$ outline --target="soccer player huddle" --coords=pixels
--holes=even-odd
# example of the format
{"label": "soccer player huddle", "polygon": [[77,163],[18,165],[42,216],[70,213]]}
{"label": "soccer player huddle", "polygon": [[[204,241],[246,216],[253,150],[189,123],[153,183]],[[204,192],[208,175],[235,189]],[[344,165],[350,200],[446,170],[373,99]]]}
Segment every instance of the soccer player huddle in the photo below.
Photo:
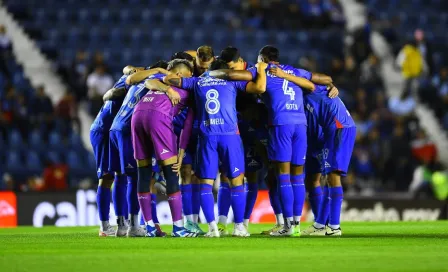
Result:
{"label": "soccer player huddle", "polygon": [[[304,235],[341,236],[340,215],[343,196],[341,177],[347,173],[356,137],[356,126],[347,109],[341,100],[330,76],[311,72],[279,63],[279,49],[268,45],[259,50],[257,65],[253,66],[244,61],[235,47],[226,47],[217,57],[210,46],[200,46],[198,50],[174,53],[169,62],[160,61],[148,68],[127,66],[123,70],[124,75],[104,96],[104,104],[92,125],[90,134],[97,165],[99,184],[96,198],[101,222],[99,236],[160,237],[167,235],[161,229],[157,218],[156,195],[162,193],[167,195],[173,223],[172,237],[217,237],[228,235],[227,224],[229,210],[232,206],[234,217],[233,237],[249,237],[249,221],[257,196],[259,179],[265,180],[269,191],[269,199],[276,218],[275,227],[261,233],[272,236],[297,236]],[[315,218],[315,223],[301,232],[300,223],[306,192]],[[213,184],[219,174],[220,180],[217,200],[219,219],[215,218]],[[117,219],[117,229],[109,224],[109,210],[111,194]],[[208,225],[208,231],[204,232],[198,225],[201,207]],[[321,187],[321,176],[326,176],[326,184]]]}

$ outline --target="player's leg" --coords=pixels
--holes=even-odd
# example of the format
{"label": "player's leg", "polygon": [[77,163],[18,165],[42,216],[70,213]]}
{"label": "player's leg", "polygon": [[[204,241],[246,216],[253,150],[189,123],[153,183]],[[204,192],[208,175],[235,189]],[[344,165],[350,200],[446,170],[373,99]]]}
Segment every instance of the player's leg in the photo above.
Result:
{"label": "player's leg", "polygon": [[246,173],[247,185],[246,206],[244,214],[244,224],[247,229],[248,229],[249,225],[249,221],[256,201],[258,193],[258,181],[259,171],[252,171]]}
{"label": "player's leg", "polygon": [[338,236],[343,235],[340,226],[340,220],[343,197],[343,190],[341,182],[341,176],[345,176],[348,171],[348,169],[356,137],[356,128],[341,128],[327,134],[334,140],[330,142],[332,148],[329,148],[328,161],[331,168],[331,171],[328,176],[329,190],[329,200],[330,198],[329,207],[330,211],[329,218],[329,228],[326,232],[326,236]]}
{"label": "player's leg", "polygon": [[268,235],[273,232],[279,231],[279,230],[283,229],[284,225],[284,219],[281,204],[279,193],[278,185],[276,175],[276,169],[271,164],[268,169],[268,173],[266,179],[266,184],[268,188],[268,192],[271,206],[274,212],[276,219],[276,223],[273,228],[262,232],[261,234]]}
{"label": "player's leg", "polygon": [[101,223],[100,227],[99,236],[115,236],[115,230],[109,223],[110,201],[110,193],[111,187],[113,180],[112,176],[108,172],[108,161],[109,141],[108,132],[104,133],[101,131],[90,130],[90,139],[94,153],[94,155],[96,162],[97,175],[99,180],[97,191],[97,204],[99,212],[99,218]]}
{"label": "player's leg", "polygon": [[205,237],[220,237],[219,231],[215,220],[214,207],[213,185],[216,174],[218,171],[218,161],[217,140],[217,136],[200,136],[198,143],[198,154],[202,155],[197,157],[198,161],[198,168],[200,177],[201,199],[201,206],[205,217],[209,226],[209,231],[205,235]]}
{"label": "player's leg", "polygon": [[312,211],[315,219],[316,219],[320,210],[323,198],[323,191],[320,183],[321,173],[310,173],[309,175],[307,170],[306,172],[305,181],[305,185],[306,189],[308,192],[308,196],[311,208]]}
{"label": "player's leg", "polygon": [[127,187],[127,180],[125,175],[121,171],[120,158],[118,144],[118,132],[114,131],[110,131],[109,148],[109,172],[111,173],[115,172],[114,179],[114,184],[112,190],[112,196],[115,213],[117,217],[117,226],[116,237],[122,237],[126,236],[127,231],[128,227],[127,217],[128,213],[128,207],[126,199]]}
{"label": "player's leg", "polygon": [[294,135],[292,139],[292,155],[291,164],[292,162],[291,171],[291,181],[294,197],[293,212],[295,229],[294,236],[300,236],[300,223],[304,204],[306,196],[306,193],[304,181],[304,166],[306,157],[307,143],[306,125],[300,124],[295,125]]}
{"label": "player's leg", "polygon": [[292,140],[294,133],[295,127],[291,125],[285,125],[281,126],[274,126],[270,128],[270,134],[268,154],[270,160],[274,162],[278,184],[280,200],[282,205],[282,209],[285,220],[283,229],[276,232],[271,233],[272,236],[288,236],[292,235],[294,230],[293,213],[294,195],[291,180],[290,163],[292,156]]}
{"label": "player's leg", "polygon": [[181,168],[180,177],[181,175],[181,183],[180,187],[181,189],[182,199],[183,213],[186,218],[186,228],[191,230],[189,226],[192,226],[193,219],[192,206],[192,192],[191,175],[192,169],[191,164],[183,164]]}
{"label": "player's leg", "polygon": [[244,237],[250,236],[244,224],[244,215],[246,203],[246,195],[244,185],[244,174],[245,168],[244,151],[241,139],[239,135],[226,135],[224,136],[220,135],[218,142],[218,151],[219,157],[230,181],[231,189],[231,204],[234,216],[234,227],[233,236]]}
{"label": "player's leg", "polygon": [[217,199],[218,213],[218,228],[221,236],[228,235],[227,227],[228,215],[230,209],[231,203],[231,196],[230,181],[225,170],[220,168],[220,183],[218,191]]}

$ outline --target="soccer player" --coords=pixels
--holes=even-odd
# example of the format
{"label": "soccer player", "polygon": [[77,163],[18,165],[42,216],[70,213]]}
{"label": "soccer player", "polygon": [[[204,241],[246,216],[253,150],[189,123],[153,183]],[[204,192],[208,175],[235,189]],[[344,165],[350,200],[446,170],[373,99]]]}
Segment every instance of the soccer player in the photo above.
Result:
{"label": "soccer player", "polygon": [[[178,151],[177,137],[174,132],[173,123],[173,118],[187,106],[188,92],[180,89],[174,90],[171,88],[167,88],[167,93],[174,92],[178,92],[181,98],[180,102],[173,107],[171,101],[165,93],[153,90],[159,85],[166,86],[156,79],[146,81],[145,86],[150,90],[140,101],[135,108],[132,118],[132,132],[134,152],[134,156],[137,162],[138,176],[138,198],[145,222],[146,226],[146,237],[155,237],[157,230],[152,219],[150,186],[150,182],[152,175],[151,170],[152,155],[155,154],[156,159],[161,163],[164,176],[166,180],[166,191],[172,216],[173,224],[172,237],[197,237],[197,232],[191,232],[184,228],[184,224],[182,214],[182,202],[179,187],[179,179],[178,175],[185,149],[189,140],[191,132],[193,118],[193,114],[192,110],[189,111],[180,137],[179,152]],[[191,77],[193,68],[189,62],[185,60],[174,60],[169,63],[168,70],[180,76]]]}
{"label": "soccer player", "polygon": [[214,52],[212,47],[207,45],[204,45],[199,47],[196,51],[186,51],[186,53],[190,54],[194,59],[194,77],[198,77],[208,70],[208,69],[210,65],[215,59],[215,57]]}
{"label": "soccer player", "polygon": [[[341,176],[346,176],[354,146],[356,135],[356,125],[349,112],[340,98],[331,99],[327,94],[327,86],[318,85],[315,92],[305,95],[304,101],[307,111],[314,115],[322,129],[324,135],[325,147],[324,151],[325,161],[324,168],[328,171],[329,195],[329,206],[322,204],[319,212],[314,224],[303,232],[304,235],[312,235],[341,236],[342,232],[340,226],[340,216],[343,197],[343,192],[341,182]],[[269,71],[281,78],[287,78],[293,82],[298,79],[288,75],[276,67]],[[327,215],[329,219],[328,229],[326,229]],[[306,77],[310,78],[309,73]]]}
{"label": "soccer player", "polygon": [[[149,90],[145,88],[143,81],[137,85],[130,87],[122,104],[117,114],[112,123],[110,130],[110,142],[109,146],[110,150],[109,165],[109,170],[117,173],[117,175],[126,175],[128,180],[127,195],[128,210],[130,223],[125,234],[126,225],[122,222],[119,222],[117,236],[123,236],[126,234],[130,237],[142,237],[147,234],[143,229],[139,227],[139,222],[138,218],[139,206],[137,196],[137,182],[136,163],[133,157],[133,151],[131,135],[131,119],[133,112],[135,106],[146,93]],[[160,72],[160,68],[144,71],[153,75]],[[126,80],[126,84],[134,83],[129,76]],[[163,76],[159,73],[159,77]]]}
{"label": "soccer player", "polygon": [[[129,86],[125,84],[126,77],[131,74],[144,69],[139,67],[127,66],[123,69],[123,75],[105,95],[105,102],[92,124],[90,130],[90,139],[94,153],[97,169],[97,174],[99,181],[97,192],[97,204],[99,211],[99,216],[101,223],[99,236],[116,236],[116,230],[109,223],[110,200],[111,192],[111,186],[114,181],[113,175],[108,171],[109,159],[109,130],[113,120],[118,111]],[[115,176],[115,182],[112,193],[115,212],[119,222],[124,224],[127,207],[125,200],[126,190],[126,182],[119,176]],[[116,100],[110,100],[111,93],[115,93]]]}
{"label": "soccer player", "polygon": [[[196,112],[200,121],[200,134],[198,147],[199,173],[201,184],[201,204],[207,221],[209,225],[209,230],[205,237],[219,237],[220,235],[215,221],[212,188],[214,180],[218,171],[218,164],[220,160],[231,183],[231,201],[235,219],[234,236],[247,237],[249,233],[243,223],[246,199],[243,183],[244,173],[244,152],[238,130],[235,102],[237,91],[245,91],[249,93],[258,93],[264,91],[266,80],[265,72],[266,64],[260,64],[257,71],[257,82],[228,81],[212,77],[206,73],[203,77],[181,78],[172,75],[165,77],[164,82],[187,90],[194,91],[196,103]],[[216,60],[210,66],[209,71],[220,69],[228,69],[228,65],[224,61]]]}

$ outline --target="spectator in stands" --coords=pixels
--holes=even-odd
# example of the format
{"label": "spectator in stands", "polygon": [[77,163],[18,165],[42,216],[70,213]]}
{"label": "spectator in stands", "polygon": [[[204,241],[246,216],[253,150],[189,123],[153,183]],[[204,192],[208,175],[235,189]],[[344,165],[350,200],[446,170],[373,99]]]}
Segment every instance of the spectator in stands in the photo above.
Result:
{"label": "spectator in stands", "polygon": [[9,126],[13,125],[14,116],[14,112],[17,106],[17,95],[14,87],[12,86],[8,86],[5,94],[1,101],[1,107],[3,115],[3,117],[6,122],[7,126]]}
{"label": "spectator in stands", "polygon": [[54,114],[54,110],[52,102],[49,97],[45,92],[45,88],[42,85],[36,88],[36,93],[32,102],[33,107],[33,111],[31,116],[34,126],[44,128],[47,132],[52,125]]}
{"label": "spectator in stands", "polygon": [[302,12],[305,17],[306,23],[307,26],[312,27],[322,28],[328,25],[329,18],[324,8],[324,6],[321,0],[310,0],[306,1],[302,1]]}
{"label": "spectator in stands", "polygon": [[7,61],[10,56],[12,52],[12,43],[10,39],[6,34],[6,29],[4,25],[0,25],[0,72],[4,74],[8,80],[12,77],[11,76],[8,66]]}
{"label": "spectator in stands", "polygon": [[333,25],[342,26],[346,25],[345,24],[345,18],[341,4],[336,0],[328,0],[324,2],[324,8],[328,14],[329,18]]}
{"label": "spectator in stands", "polygon": [[97,114],[103,103],[103,99],[102,98],[105,93],[113,86],[114,82],[112,76],[106,73],[105,68],[102,64],[96,67],[94,72],[89,75],[87,79],[88,95],[89,100],[90,104],[90,112],[93,117]]}
{"label": "spectator in stands", "polygon": [[425,35],[423,30],[421,29],[416,29],[414,33],[414,35],[415,43],[426,64],[427,64],[428,72],[431,76],[434,72],[434,65],[432,55],[433,57],[433,52],[431,44],[425,39]]}
{"label": "spectator in stands", "polygon": [[78,109],[76,100],[69,90],[67,90],[62,98],[57,105],[55,111],[57,118],[61,122],[64,136],[68,136],[71,131],[72,125],[75,125],[79,134],[81,133],[81,127],[80,120],[78,116]]}
{"label": "spectator in stands", "polygon": [[14,124],[19,130],[24,137],[25,137],[29,134],[30,128],[30,109],[28,104],[23,94],[17,96],[17,103],[16,107],[14,111]]}
{"label": "spectator in stands", "polygon": [[87,58],[87,53],[84,51],[78,51],[75,58],[71,64],[67,67],[60,67],[59,71],[64,79],[75,93],[76,95],[76,99],[79,101],[83,99],[87,96],[86,80],[89,73],[89,64]]}
{"label": "spectator in stands", "polygon": [[417,46],[415,42],[409,42],[401,49],[397,57],[396,62],[397,65],[401,70],[404,81],[404,85],[401,97],[405,98],[409,96],[408,94],[414,95],[418,88],[418,80],[427,70],[427,66],[424,59]]}
{"label": "spectator in stands", "polygon": [[382,86],[382,80],[380,74],[379,60],[378,59],[372,52],[366,60],[362,62],[361,66],[360,83],[366,88],[373,88],[376,86]]}
{"label": "spectator in stands", "polygon": [[100,52],[95,52],[94,56],[93,57],[93,62],[91,62],[88,68],[88,72],[89,74],[95,71],[97,67],[102,66],[103,66],[105,71],[107,70],[107,66],[105,62],[104,61],[104,57],[102,53]]}
{"label": "spectator in stands", "polygon": [[68,186],[67,178],[68,176],[68,166],[62,163],[58,163],[48,162],[46,167],[43,173],[43,178],[44,184],[38,188],[42,191],[62,191],[67,190]]}
{"label": "spectator in stands", "polygon": [[401,96],[399,97],[393,97],[389,99],[389,108],[391,112],[397,115],[402,116],[407,116],[413,113],[416,105],[416,103],[415,99],[411,94],[407,92],[403,92]]}

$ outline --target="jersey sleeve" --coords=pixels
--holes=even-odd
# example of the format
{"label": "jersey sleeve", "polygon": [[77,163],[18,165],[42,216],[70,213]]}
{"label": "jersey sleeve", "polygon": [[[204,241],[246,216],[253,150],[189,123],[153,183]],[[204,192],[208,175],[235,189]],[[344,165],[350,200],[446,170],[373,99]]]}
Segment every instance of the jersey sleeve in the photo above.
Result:
{"label": "jersey sleeve", "polygon": [[295,69],[295,76],[302,77],[306,79],[311,80],[312,76],[312,73],[306,70],[302,69]]}
{"label": "jersey sleeve", "polygon": [[252,80],[256,80],[255,79],[257,75],[257,68],[255,67],[250,67],[252,68],[248,68],[247,71],[249,71],[252,75]]}
{"label": "jersey sleeve", "polygon": [[128,89],[129,86],[125,83],[126,81],[127,76],[123,75],[113,86],[113,88],[117,89],[122,88]]}
{"label": "jersey sleeve", "polygon": [[232,82],[235,88],[239,91],[244,92],[246,91],[246,87],[249,82],[247,81],[234,81]]}
{"label": "jersey sleeve", "polygon": [[193,110],[190,108],[188,111],[187,116],[184,123],[184,126],[180,135],[179,146],[180,148],[185,150],[189,142],[192,131],[194,116]]}
{"label": "jersey sleeve", "polygon": [[189,78],[182,78],[181,81],[181,88],[188,91],[193,91],[197,82],[198,78],[196,77],[191,77]]}

